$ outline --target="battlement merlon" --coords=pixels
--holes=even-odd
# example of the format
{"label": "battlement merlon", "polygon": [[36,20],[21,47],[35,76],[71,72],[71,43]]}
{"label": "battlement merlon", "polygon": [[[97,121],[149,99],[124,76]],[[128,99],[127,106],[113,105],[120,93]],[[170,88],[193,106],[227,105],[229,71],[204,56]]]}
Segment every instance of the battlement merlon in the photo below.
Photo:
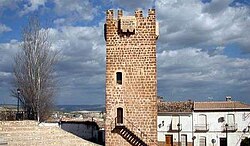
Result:
{"label": "battlement merlon", "polygon": [[149,9],[148,12],[148,17],[156,18],[155,17],[155,9]]}
{"label": "battlement merlon", "polygon": [[114,17],[114,11],[112,10],[107,10],[106,13],[106,19],[113,19]]}
{"label": "battlement merlon", "polygon": [[122,32],[126,32],[135,33],[137,26],[142,24],[139,24],[140,20],[147,19],[147,20],[155,22],[155,29],[156,39],[158,39],[159,33],[159,25],[157,21],[156,20],[155,21],[156,17],[155,9],[149,9],[148,11],[148,15],[147,17],[143,17],[143,11],[139,9],[137,11],[136,9],[134,16],[123,16],[123,12],[122,10],[118,10],[117,13],[117,18],[114,18],[114,11],[112,10],[107,10],[106,13],[106,22],[104,25],[104,33],[105,41],[107,38],[107,29],[119,29],[117,28],[118,26],[121,28],[119,28]]}
{"label": "battlement merlon", "polygon": [[[106,13],[106,18],[109,19],[117,19],[118,17],[119,20],[122,16],[123,18],[123,12],[122,10],[118,10],[117,13],[117,18],[115,18],[114,17],[114,10],[110,9],[111,10],[107,10]],[[155,9],[148,9],[148,17],[151,18],[155,18]],[[139,9],[135,11],[135,15],[133,15],[137,18],[143,17],[143,13],[142,10]]]}
{"label": "battlement merlon", "polygon": [[118,19],[120,19],[123,15],[123,11],[122,10],[118,10]]}
{"label": "battlement merlon", "polygon": [[143,17],[143,13],[141,9],[140,11],[139,9],[135,11],[135,17],[138,18],[142,18]]}

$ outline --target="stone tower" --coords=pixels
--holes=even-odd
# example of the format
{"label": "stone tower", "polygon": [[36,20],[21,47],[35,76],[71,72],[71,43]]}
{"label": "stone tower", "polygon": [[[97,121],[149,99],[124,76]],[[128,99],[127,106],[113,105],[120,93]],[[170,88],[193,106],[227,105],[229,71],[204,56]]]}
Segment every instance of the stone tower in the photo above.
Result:
{"label": "stone tower", "polygon": [[106,110],[105,133],[105,140],[106,146],[146,145],[153,146],[157,144],[157,96],[156,51],[156,41],[158,37],[158,27],[155,16],[155,9],[148,9],[148,17],[144,17],[141,10],[137,10],[134,16],[123,16],[123,13],[120,9],[116,18],[112,9],[106,12],[105,36],[106,44]]}

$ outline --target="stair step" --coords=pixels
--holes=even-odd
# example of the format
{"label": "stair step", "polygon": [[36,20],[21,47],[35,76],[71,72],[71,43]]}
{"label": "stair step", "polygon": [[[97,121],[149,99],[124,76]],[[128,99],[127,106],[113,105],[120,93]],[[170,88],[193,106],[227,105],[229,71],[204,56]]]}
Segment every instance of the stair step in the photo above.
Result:
{"label": "stair step", "polygon": [[127,128],[125,126],[121,127],[119,126],[117,130],[118,130],[117,133],[119,134],[127,141],[132,145],[137,146],[147,146],[147,144],[140,139],[140,138]]}

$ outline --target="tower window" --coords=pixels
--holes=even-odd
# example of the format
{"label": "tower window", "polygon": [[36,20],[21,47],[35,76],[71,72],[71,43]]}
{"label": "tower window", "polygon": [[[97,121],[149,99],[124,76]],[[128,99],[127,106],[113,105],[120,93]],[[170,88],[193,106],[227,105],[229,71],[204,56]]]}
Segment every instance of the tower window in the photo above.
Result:
{"label": "tower window", "polygon": [[122,72],[117,72],[116,75],[116,80],[117,84],[120,84],[121,86],[122,82]]}

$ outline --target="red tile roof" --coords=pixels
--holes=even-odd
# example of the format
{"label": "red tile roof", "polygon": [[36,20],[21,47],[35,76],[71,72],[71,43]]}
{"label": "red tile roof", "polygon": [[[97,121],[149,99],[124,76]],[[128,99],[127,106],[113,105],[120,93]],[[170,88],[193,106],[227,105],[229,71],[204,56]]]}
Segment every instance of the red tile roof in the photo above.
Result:
{"label": "red tile roof", "polygon": [[211,102],[194,102],[194,110],[234,110],[245,109],[249,109],[250,111],[250,105],[248,104],[237,101],[215,101]]}
{"label": "red tile roof", "polygon": [[158,113],[162,113],[169,112],[173,113],[176,112],[176,113],[179,112],[192,112],[193,104],[193,102],[191,101],[181,101],[179,102],[158,102]]}
{"label": "red tile roof", "polygon": [[234,110],[250,110],[250,105],[248,104],[237,101],[220,101],[202,102],[185,101],[175,102],[166,102],[160,101],[162,102],[158,102],[158,113],[188,113],[193,111],[191,110],[198,111],[217,111]]}

